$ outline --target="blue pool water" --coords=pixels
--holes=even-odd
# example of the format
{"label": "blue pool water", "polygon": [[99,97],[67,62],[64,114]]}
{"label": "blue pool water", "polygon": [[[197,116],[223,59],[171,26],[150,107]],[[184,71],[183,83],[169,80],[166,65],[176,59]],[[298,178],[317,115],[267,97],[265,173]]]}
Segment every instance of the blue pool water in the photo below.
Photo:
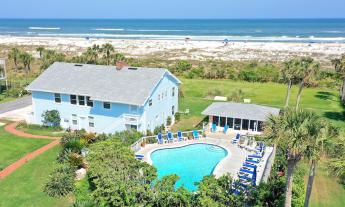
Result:
{"label": "blue pool water", "polygon": [[226,150],[218,146],[207,144],[193,144],[182,147],[167,149],[158,150],[154,151],[151,155],[151,160],[153,161],[153,165],[157,168],[158,172],[158,179],[160,179],[164,176],[173,174],[177,174],[180,178],[176,184],[176,188],[182,185],[187,189],[194,192],[197,188],[194,182],[200,182],[204,176],[211,175],[215,167],[227,154]]}

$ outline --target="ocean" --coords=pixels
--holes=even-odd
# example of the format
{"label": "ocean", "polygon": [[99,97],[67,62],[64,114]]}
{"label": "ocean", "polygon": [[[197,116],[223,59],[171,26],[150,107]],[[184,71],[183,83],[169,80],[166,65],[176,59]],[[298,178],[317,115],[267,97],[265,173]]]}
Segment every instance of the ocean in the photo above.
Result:
{"label": "ocean", "polygon": [[256,20],[252,19],[0,19],[0,35],[13,36],[65,37],[100,38],[129,39],[182,39],[189,38],[196,40],[223,41],[226,38],[230,41],[267,42],[310,42],[345,43],[345,19],[260,19]]}

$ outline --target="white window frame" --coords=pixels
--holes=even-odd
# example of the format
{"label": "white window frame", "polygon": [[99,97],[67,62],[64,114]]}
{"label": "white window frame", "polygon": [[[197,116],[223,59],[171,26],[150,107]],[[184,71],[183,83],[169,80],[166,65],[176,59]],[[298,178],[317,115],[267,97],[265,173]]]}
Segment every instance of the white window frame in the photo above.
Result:
{"label": "white window frame", "polygon": [[152,106],[153,104],[153,100],[151,99],[153,98],[149,99],[149,104],[147,105]]}
{"label": "white window frame", "polygon": [[[73,126],[78,126],[79,123],[77,114],[72,114],[71,117],[72,122],[71,120],[71,122]],[[76,121],[76,124],[73,122]]]}
{"label": "white window frame", "polygon": [[[77,98],[77,102],[79,106],[86,106],[86,96],[78,95]],[[81,101],[85,102],[84,103],[84,105],[81,105],[80,102]],[[83,100],[80,99],[80,97],[83,97]]]}
{"label": "white window frame", "polygon": [[[78,105],[78,96],[73,94],[70,94],[70,103],[72,105]],[[76,98],[75,99],[76,103],[74,104],[72,104],[72,97],[71,96],[75,96]]]}
{"label": "white window frame", "polygon": [[[93,116],[88,116],[88,125],[90,129],[94,129],[95,127],[95,121]],[[94,126],[91,126],[92,125]]]}
{"label": "white window frame", "polygon": [[175,95],[175,87],[172,87],[172,97],[176,96]]}

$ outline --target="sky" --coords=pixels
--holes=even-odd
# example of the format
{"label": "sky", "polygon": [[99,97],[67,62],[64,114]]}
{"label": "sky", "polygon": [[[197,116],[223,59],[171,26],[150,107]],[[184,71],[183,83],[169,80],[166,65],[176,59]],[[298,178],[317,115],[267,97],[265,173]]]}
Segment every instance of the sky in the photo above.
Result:
{"label": "sky", "polygon": [[0,18],[345,18],[345,0],[0,0]]}

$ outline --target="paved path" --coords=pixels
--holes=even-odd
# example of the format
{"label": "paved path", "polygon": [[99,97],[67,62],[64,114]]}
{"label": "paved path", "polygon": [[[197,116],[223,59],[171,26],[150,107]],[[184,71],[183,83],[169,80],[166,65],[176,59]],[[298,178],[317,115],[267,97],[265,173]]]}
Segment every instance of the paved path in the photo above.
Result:
{"label": "paved path", "polygon": [[0,114],[10,111],[17,110],[15,109],[20,109],[31,105],[32,103],[32,97],[30,96],[25,96],[25,97],[17,99],[13,101],[2,103],[0,105]]}
{"label": "paved path", "polygon": [[53,137],[36,135],[28,134],[24,132],[20,131],[15,128],[16,127],[18,123],[14,122],[16,123],[11,123],[7,125],[6,125],[4,129],[8,132],[20,137],[24,138],[45,139],[50,139],[54,140],[54,141],[24,156],[1,171],[0,172],[0,179],[1,179],[12,173],[14,171],[26,163],[30,160],[50,149],[59,144],[60,142],[59,137]]}

